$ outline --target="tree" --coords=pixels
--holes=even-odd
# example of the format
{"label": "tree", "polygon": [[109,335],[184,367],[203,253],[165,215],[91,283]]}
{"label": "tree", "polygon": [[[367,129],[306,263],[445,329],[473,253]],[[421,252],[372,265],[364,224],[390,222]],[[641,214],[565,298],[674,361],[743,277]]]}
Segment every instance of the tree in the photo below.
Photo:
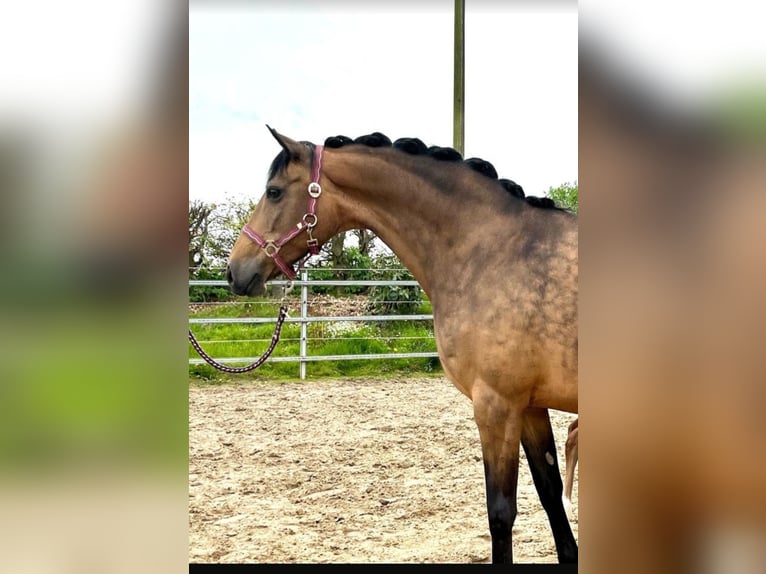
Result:
{"label": "tree", "polygon": [[560,207],[569,209],[576,213],[578,212],[578,185],[576,180],[573,184],[567,182],[562,184],[557,187],[550,187],[546,195],[550,198]]}
{"label": "tree", "polygon": [[254,208],[253,201],[237,201],[229,197],[222,205],[208,204],[200,200],[194,200],[189,203],[189,267],[192,275],[201,267],[211,268],[224,266],[231,249]]}
{"label": "tree", "polygon": [[209,255],[211,265],[224,266],[235,243],[243,228],[247,223],[256,205],[251,199],[238,201],[229,196],[223,204],[218,207],[212,226],[211,233],[214,239],[211,243]]}
{"label": "tree", "polygon": [[329,244],[330,266],[337,269],[341,268],[343,265],[343,254],[345,245],[346,232],[341,232],[332,237],[328,243]]}
{"label": "tree", "polygon": [[208,204],[199,200],[192,200],[189,205],[189,269],[191,274],[193,270],[202,265],[209,247],[210,239],[210,233],[211,217],[216,207],[215,204]]}
{"label": "tree", "polygon": [[357,237],[359,250],[360,254],[364,256],[370,256],[372,247],[377,236],[372,231],[365,229],[358,229],[353,231],[354,235]]}
{"label": "tree", "polygon": [[[347,249],[354,246],[347,242],[347,232],[342,232],[331,238],[327,243],[328,247],[324,250],[331,266],[339,269],[344,267],[348,262],[348,257],[344,254]],[[357,241],[358,253],[363,256],[369,257],[374,246],[374,242],[377,237],[372,231],[365,229],[356,229],[351,232]]]}

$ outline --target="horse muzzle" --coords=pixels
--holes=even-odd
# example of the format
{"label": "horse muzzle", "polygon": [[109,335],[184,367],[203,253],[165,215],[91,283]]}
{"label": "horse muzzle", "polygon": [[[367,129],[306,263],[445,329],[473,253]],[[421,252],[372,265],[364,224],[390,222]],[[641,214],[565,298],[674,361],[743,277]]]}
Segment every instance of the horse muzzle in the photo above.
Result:
{"label": "horse muzzle", "polygon": [[265,283],[264,276],[261,272],[257,264],[253,261],[231,260],[228,265],[225,274],[230,289],[235,295],[256,296],[263,294],[265,291]]}

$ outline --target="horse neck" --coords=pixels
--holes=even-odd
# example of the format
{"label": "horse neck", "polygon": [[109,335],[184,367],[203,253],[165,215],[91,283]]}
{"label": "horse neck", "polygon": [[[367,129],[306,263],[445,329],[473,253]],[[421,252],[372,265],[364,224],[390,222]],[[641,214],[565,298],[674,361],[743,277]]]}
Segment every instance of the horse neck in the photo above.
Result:
{"label": "horse neck", "polygon": [[481,176],[448,161],[421,165],[432,160],[406,155],[391,149],[365,149],[358,152],[340,150],[335,154],[329,154],[324,165],[325,173],[339,191],[338,198],[340,222],[338,231],[367,227],[385,242],[413,274],[428,296],[432,298],[432,286],[448,277],[463,274],[471,258],[471,237],[481,233],[481,221],[498,210],[490,203],[502,196],[498,193],[490,198]]}

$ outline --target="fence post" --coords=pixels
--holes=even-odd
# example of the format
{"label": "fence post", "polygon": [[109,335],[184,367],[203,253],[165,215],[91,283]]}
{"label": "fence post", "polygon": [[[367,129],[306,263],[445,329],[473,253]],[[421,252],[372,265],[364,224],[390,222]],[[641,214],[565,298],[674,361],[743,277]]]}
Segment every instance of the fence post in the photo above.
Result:
{"label": "fence post", "polygon": [[306,376],[306,368],[307,362],[304,360],[307,355],[307,335],[308,323],[306,319],[308,316],[308,285],[305,284],[308,279],[308,270],[304,268],[301,272],[301,280],[303,284],[301,287],[301,317],[300,348],[300,362],[299,371],[301,380],[305,380]]}

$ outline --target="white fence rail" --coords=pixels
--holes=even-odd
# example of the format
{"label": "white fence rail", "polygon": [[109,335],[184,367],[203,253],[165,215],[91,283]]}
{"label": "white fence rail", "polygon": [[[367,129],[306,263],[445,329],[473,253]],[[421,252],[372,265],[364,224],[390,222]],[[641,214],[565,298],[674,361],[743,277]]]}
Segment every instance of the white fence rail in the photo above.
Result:
{"label": "white fence rail", "polygon": [[[285,323],[300,323],[299,354],[294,356],[271,356],[266,362],[298,362],[300,379],[306,379],[306,367],[309,362],[324,361],[363,360],[413,358],[431,358],[438,357],[438,352],[402,352],[334,355],[308,355],[308,325],[312,323],[404,321],[433,321],[433,314],[314,316],[309,315],[310,286],[419,286],[416,280],[308,280],[308,270],[303,269],[300,280],[294,281],[294,287],[300,287],[300,316],[286,318]],[[233,317],[229,318],[189,317],[189,324],[259,324],[276,323],[276,317]],[[189,280],[189,288],[205,286],[228,287],[225,280]],[[241,363],[246,364],[255,361],[258,357],[216,357],[211,354],[219,363]],[[205,364],[204,359],[197,357],[189,358],[189,365]],[[268,284],[285,288],[289,283],[285,281],[276,280]]]}

